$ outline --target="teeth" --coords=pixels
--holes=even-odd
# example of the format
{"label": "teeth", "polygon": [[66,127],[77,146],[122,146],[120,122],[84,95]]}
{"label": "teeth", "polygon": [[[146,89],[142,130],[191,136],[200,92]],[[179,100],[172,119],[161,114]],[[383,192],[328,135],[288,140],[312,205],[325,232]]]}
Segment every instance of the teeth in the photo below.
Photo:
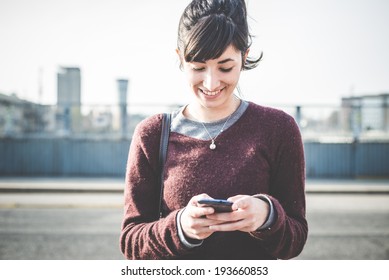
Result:
{"label": "teeth", "polygon": [[202,90],[204,94],[211,96],[214,96],[218,94],[218,92],[219,94],[221,90],[214,91],[210,91]]}

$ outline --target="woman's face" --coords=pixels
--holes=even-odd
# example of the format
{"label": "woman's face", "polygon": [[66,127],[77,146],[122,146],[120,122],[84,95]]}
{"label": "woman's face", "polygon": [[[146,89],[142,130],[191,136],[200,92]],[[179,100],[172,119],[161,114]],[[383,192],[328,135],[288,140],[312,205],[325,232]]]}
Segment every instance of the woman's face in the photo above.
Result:
{"label": "woman's face", "polygon": [[238,83],[242,67],[242,56],[241,52],[236,50],[231,44],[220,57],[202,62],[185,62],[183,59],[183,68],[188,80],[191,90],[195,96],[197,102],[203,107],[210,109],[215,109],[222,108],[229,105],[230,102],[233,102],[233,93]]}

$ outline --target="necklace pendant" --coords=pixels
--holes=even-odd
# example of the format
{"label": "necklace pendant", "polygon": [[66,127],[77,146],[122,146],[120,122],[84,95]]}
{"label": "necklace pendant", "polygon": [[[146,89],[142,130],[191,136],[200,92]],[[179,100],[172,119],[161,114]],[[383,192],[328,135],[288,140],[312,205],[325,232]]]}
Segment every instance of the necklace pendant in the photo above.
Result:
{"label": "necklace pendant", "polygon": [[211,151],[212,150],[216,149],[216,146],[213,139],[212,142],[209,147],[210,147]]}

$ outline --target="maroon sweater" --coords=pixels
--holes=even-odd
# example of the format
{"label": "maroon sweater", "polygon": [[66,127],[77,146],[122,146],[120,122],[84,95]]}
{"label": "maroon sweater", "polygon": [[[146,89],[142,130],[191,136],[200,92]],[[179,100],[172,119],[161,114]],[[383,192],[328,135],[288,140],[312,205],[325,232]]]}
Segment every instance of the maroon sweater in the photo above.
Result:
{"label": "maroon sweater", "polygon": [[[165,172],[163,205],[165,217],[158,221],[159,192],[160,188],[157,183],[159,146],[161,129],[161,115],[156,115],[143,121],[138,125],[133,137],[129,154],[126,175],[125,203],[121,237],[121,249],[126,258],[131,259],[284,259],[296,257],[301,251],[306,241],[308,229],[305,217],[305,167],[302,141],[298,127],[293,118],[281,111],[250,103],[248,108],[238,121],[218,136],[216,150],[209,150],[209,141],[198,140],[184,135],[172,132],[170,136]],[[276,220],[272,227],[264,231],[247,233],[238,231],[228,232],[216,232],[206,239],[201,246],[189,249],[179,240],[176,217],[179,210],[186,206],[189,200],[200,193],[205,193],[215,198],[226,198],[239,194],[253,195],[262,193],[268,195],[272,201],[276,212]]]}

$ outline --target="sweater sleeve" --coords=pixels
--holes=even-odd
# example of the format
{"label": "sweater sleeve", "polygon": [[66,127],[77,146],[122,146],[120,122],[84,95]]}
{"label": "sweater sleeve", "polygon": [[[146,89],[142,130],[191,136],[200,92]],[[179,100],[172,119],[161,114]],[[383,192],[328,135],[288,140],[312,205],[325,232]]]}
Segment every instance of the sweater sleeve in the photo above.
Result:
{"label": "sweater sleeve", "polygon": [[271,227],[264,230],[250,233],[253,236],[261,240],[264,248],[275,257],[281,259],[289,259],[295,257],[300,254],[306,242],[308,231],[308,227],[305,215],[305,165],[303,145],[299,129],[296,123],[292,117],[288,116],[282,120],[281,125],[273,137],[280,140],[274,142],[273,148],[275,152],[273,165],[271,173],[269,196],[273,204],[276,218],[274,223]]}
{"label": "sweater sleeve", "polygon": [[160,117],[154,117],[154,119],[148,119],[137,126],[131,144],[127,164],[124,195],[125,199],[124,204],[124,215],[120,240],[121,251],[127,259],[165,259],[174,258],[179,255],[185,254],[188,249],[181,244],[177,231],[177,215],[179,210],[173,211],[163,218],[158,220],[159,196],[160,187],[157,182],[158,170],[158,159],[160,136],[161,131],[160,126]]}

